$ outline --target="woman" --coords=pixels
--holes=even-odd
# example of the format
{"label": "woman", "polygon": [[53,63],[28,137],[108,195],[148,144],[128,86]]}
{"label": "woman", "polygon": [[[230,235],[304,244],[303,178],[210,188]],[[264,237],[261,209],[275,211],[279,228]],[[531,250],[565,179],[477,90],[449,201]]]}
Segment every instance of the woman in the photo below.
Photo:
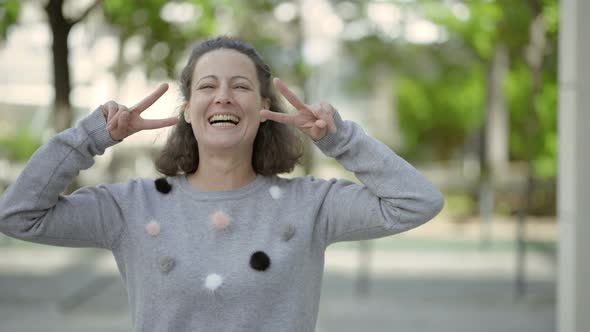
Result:
{"label": "woman", "polygon": [[[273,85],[297,109],[293,115],[282,112],[273,91],[270,71],[253,47],[231,38],[221,37],[203,42],[194,49],[181,75],[181,88],[184,99],[178,118],[144,120],[139,116],[168,89],[165,84],[131,109],[112,101],[98,108],[75,127],[58,134],[34,154],[17,180],[0,199],[0,230],[8,235],[25,240],[55,245],[105,248],[112,251],[127,287],[135,331],[313,331],[317,318],[325,249],[333,242],[376,238],[403,232],[430,220],[442,209],[443,201],[441,193],[411,166],[380,142],[367,136],[357,124],[343,120],[330,104],[305,105],[276,78]],[[125,183],[83,188],[68,196],[59,195],[79,171],[92,166],[94,157],[139,130],[176,125],[157,163],[158,169],[167,176],[158,180],[134,179]],[[281,178],[276,174],[292,170],[300,155],[296,136],[289,130],[293,127],[306,134],[322,152],[356,174],[364,186],[343,180],[322,180],[310,176],[291,179]]]}

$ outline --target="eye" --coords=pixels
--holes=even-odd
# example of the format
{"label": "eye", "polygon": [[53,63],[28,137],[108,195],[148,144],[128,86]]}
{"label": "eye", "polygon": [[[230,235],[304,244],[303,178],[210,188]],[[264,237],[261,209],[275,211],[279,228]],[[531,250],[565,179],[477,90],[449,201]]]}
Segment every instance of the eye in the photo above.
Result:
{"label": "eye", "polygon": [[214,86],[210,84],[205,84],[198,87],[199,90],[210,89],[214,88]]}
{"label": "eye", "polygon": [[240,89],[249,90],[249,87],[245,85],[237,85],[233,88]]}

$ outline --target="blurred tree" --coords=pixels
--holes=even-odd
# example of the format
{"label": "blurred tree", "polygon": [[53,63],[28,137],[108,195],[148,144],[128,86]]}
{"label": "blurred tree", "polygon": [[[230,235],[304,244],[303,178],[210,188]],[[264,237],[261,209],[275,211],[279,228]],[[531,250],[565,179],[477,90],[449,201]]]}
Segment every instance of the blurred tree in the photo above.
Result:
{"label": "blurred tree", "polygon": [[[263,0],[253,1],[233,0],[216,1],[200,0],[174,1],[156,0],[137,1],[105,0],[104,5],[105,18],[118,34],[120,42],[118,61],[114,71],[118,78],[122,78],[129,70],[137,66],[143,66],[148,77],[158,79],[163,76],[174,78],[185,63],[181,62],[186,55],[189,46],[201,39],[218,34],[231,34],[252,43],[281,75],[285,75],[292,79],[305,73],[304,68],[300,63],[302,61],[297,48],[299,42],[298,22],[296,18],[287,22],[280,22],[274,17],[273,10],[280,1]],[[125,55],[125,50],[135,45],[144,51],[136,57]]]}
{"label": "blurred tree", "polygon": [[[44,10],[47,16],[52,36],[52,63],[54,87],[54,126],[57,131],[61,131],[71,126],[73,118],[73,112],[70,100],[71,85],[70,76],[70,70],[68,38],[70,32],[73,27],[85,19],[91,11],[100,6],[102,0],[95,0],[79,14],[74,17],[69,17],[65,15],[63,8],[64,0],[48,0],[44,6]],[[6,32],[10,26],[17,23],[20,10],[20,5],[19,1],[9,0],[1,2],[0,15],[3,19],[0,22],[0,30],[2,38],[6,38]]]}
{"label": "blurred tree", "polygon": [[[118,79],[123,78],[130,70],[139,66],[143,68],[148,78],[163,79],[175,76],[179,62],[191,42],[210,35],[216,31],[216,7],[212,1],[174,1],[156,0],[136,1],[106,0],[104,4],[104,14],[107,22],[119,37],[119,49],[117,65],[112,69]],[[125,51],[131,47],[142,50],[134,56],[125,55]]]}
{"label": "blurred tree", "polygon": [[5,39],[7,35],[7,31],[9,27],[13,24],[17,22],[18,16],[20,12],[20,1],[16,0],[2,0],[0,3],[0,38]]}
{"label": "blurred tree", "polygon": [[71,127],[74,116],[70,98],[70,93],[72,88],[71,83],[69,53],[68,39],[71,29],[77,24],[83,21],[89,14],[93,10],[101,5],[102,0],[95,0],[80,14],[76,17],[66,17],[63,6],[65,0],[49,0],[44,8],[47,15],[52,34],[53,75],[54,85],[54,123],[55,129],[59,132]]}
{"label": "blurred tree", "polygon": [[[520,1],[461,1],[443,2],[424,0],[420,1],[390,1],[400,16],[397,36],[387,35],[371,21],[367,10],[373,1],[364,1],[355,16],[342,17],[346,25],[357,25],[364,22],[367,30],[363,38],[348,38],[345,44],[348,51],[358,62],[358,68],[348,84],[352,91],[367,91],[373,89],[375,71],[388,65],[396,76],[396,110],[399,114],[405,148],[401,153],[413,159],[433,156],[441,160],[447,160],[463,149],[465,140],[481,136],[488,118],[484,110],[493,108],[493,101],[505,100],[509,123],[509,156],[511,160],[526,160],[526,155],[530,150],[538,173],[546,178],[555,176],[556,146],[553,142],[556,134],[556,97],[558,0]],[[414,44],[403,38],[410,17],[422,17],[436,24],[443,32],[444,39],[424,44]],[[544,48],[530,48],[530,26],[536,16],[534,11],[535,3],[546,26]],[[539,92],[531,100],[532,82],[525,57],[532,49],[543,59],[539,74]],[[539,126],[534,138],[525,137],[525,124],[531,122],[531,114],[538,114]],[[526,112],[531,103],[537,104],[535,112]],[[332,0],[337,6],[347,2]],[[503,62],[497,60],[504,56]]]}
{"label": "blurred tree", "polygon": [[[358,11],[357,15],[343,19],[349,26],[367,21],[364,37],[351,39],[346,42],[347,51],[358,60],[358,67],[350,82],[351,91],[373,90],[375,71],[388,66],[397,78],[393,93],[397,95],[395,109],[398,113],[404,146],[400,153],[413,160],[428,159],[449,160],[470,150],[479,152],[484,181],[490,172],[490,161],[503,160],[531,162],[529,173],[533,177],[555,181],[557,159],[556,120],[557,98],[557,34],[559,7],[557,0],[497,1],[416,1],[388,1],[400,18],[390,30],[398,32],[386,34],[371,18],[370,7],[374,1],[364,1],[364,10]],[[412,21],[421,19],[434,23],[442,38],[429,43],[417,44],[403,38]],[[504,152],[498,153],[497,142]],[[347,2],[334,0],[338,5]]]}
{"label": "blurred tree", "polygon": [[[162,0],[129,1],[117,0],[97,0],[92,2],[75,17],[70,17],[65,14],[64,7],[71,6],[70,2],[63,0],[46,0],[44,7],[52,33],[53,72],[55,97],[54,102],[54,124],[56,132],[72,126],[73,114],[69,97],[71,89],[68,37],[73,26],[81,22],[95,9],[102,9],[106,23],[119,37],[118,61],[112,69],[118,80],[122,79],[131,69],[139,66],[144,69],[147,77],[156,80],[176,77],[189,45],[200,39],[221,33],[227,33],[243,38],[257,47],[265,58],[276,71],[275,76],[283,76],[285,80],[303,88],[307,78],[307,71],[300,52],[301,42],[298,13],[288,20],[278,21],[274,14],[274,10],[282,1],[264,0],[251,1],[235,0],[214,1],[206,0],[168,1]],[[4,37],[9,26],[16,23],[20,7],[19,1],[9,0],[2,3],[0,14],[3,19],[0,25],[0,32]],[[133,47],[141,49],[138,55],[125,51]],[[309,155],[306,170],[311,168]],[[287,1],[292,10],[294,5]]]}
{"label": "blurred tree", "polygon": [[[140,1],[106,0],[96,0],[75,17],[68,17],[63,9],[70,4],[65,0],[47,0],[44,7],[53,36],[52,48],[54,63],[55,106],[57,120],[56,131],[71,125],[71,115],[61,109],[71,109],[68,95],[71,89],[68,57],[69,51],[67,39],[73,26],[81,22],[95,9],[102,9],[107,23],[118,34],[120,42],[119,55],[117,65],[113,69],[118,78],[122,78],[129,70],[137,66],[142,66],[145,70],[148,78],[161,79],[169,77],[176,77],[182,59],[191,43],[218,33],[228,33],[242,38],[254,44],[271,63],[276,62],[280,73],[292,77],[301,76],[304,71],[296,45],[300,42],[289,33],[298,24],[296,19],[285,23],[277,21],[273,14],[273,10],[280,1],[262,0],[250,2],[238,0],[232,1],[189,0],[183,1],[150,0]],[[20,6],[19,1],[7,0],[1,3],[0,12],[1,21],[0,32],[4,37],[10,25],[17,23]],[[134,43],[143,51],[139,56],[133,57],[125,56],[125,49]]]}
{"label": "blurred tree", "polygon": [[[555,182],[557,159],[556,119],[557,99],[557,46],[558,2],[554,0],[532,0],[515,2],[506,0],[499,0],[492,2],[464,2],[470,13],[469,19],[463,20],[453,13],[453,7],[430,4],[431,8],[429,17],[446,28],[451,33],[449,41],[455,39],[462,41],[474,53],[481,64],[487,66],[487,89],[488,93],[485,122],[481,123],[482,142],[487,143],[481,151],[482,169],[482,180],[493,183],[493,178],[489,178],[494,172],[493,158],[489,158],[489,149],[498,138],[490,128],[497,118],[494,103],[506,101],[510,126],[509,133],[510,159],[524,161],[527,165],[522,197],[526,198],[517,205],[522,214],[541,209],[545,212],[555,212],[554,199],[538,200],[535,207],[533,201],[538,194],[533,185],[540,179],[548,179]],[[497,59],[499,49],[506,53],[505,68],[501,69],[502,75],[498,77]],[[548,192],[546,188],[540,191],[555,197],[554,186],[550,186]]]}

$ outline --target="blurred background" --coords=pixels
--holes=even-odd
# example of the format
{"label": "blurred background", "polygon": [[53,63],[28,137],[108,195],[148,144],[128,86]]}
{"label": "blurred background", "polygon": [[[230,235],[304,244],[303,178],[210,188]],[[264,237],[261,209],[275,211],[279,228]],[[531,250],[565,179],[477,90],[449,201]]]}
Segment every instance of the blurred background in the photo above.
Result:
{"label": "blurred background", "polygon": [[[557,0],[443,0],[343,1],[336,0],[174,1],[73,0],[0,1],[0,193],[13,182],[32,153],[51,136],[71,126],[108,99],[132,106],[161,82],[171,83],[172,89],[144,114],[150,119],[176,114],[181,98],[176,80],[193,42],[219,34],[236,35],[255,45],[278,75],[306,102],[330,101],[344,117],[360,123],[370,135],[382,141],[424,173],[446,196],[445,210],[431,222],[407,233],[372,241],[340,243],[328,248],[317,331],[556,331],[559,230],[557,226],[558,114],[558,35],[560,8]],[[61,248],[20,242],[0,234],[0,331],[131,331],[131,319],[125,291],[109,251]],[[80,186],[158,176],[151,161],[164,142],[167,130],[139,133],[107,151],[90,170],[84,171],[69,190]],[[303,164],[285,177],[305,175],[356,179],[308,143]]]}

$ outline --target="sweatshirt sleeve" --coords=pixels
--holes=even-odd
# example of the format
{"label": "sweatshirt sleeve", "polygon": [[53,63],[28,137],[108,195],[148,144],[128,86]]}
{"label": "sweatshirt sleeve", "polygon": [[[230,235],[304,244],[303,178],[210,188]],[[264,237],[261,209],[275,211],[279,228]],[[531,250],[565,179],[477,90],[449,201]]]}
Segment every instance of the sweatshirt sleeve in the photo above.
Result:
{"label": "sweatshirt sleeve", "polygon": [[346,180],[332,180],[330,189],[325,197],[320,213],[326,245],[336,242],[377,238],[403,232],[423,224],[438,214],[444,205],[444,199],[440,191],[436,188],[410,164],[396,154],[383,143],[366,135],[359,125],[351,121],[343,121],[338,112],[333,116],[338,130],[334,133],[330,133],[314,144],[326,155],[334,158],[347,170],[353,172],[363,185]]}
{"label": "sweatshirt sleeve", "polygon": [[124,228],[122,220],[122,210],[113,193],[114,186],[84,187],[69,195],[61,195],[69,183],[83,170],[91,167],[94,163],[93,157],[104,153],[106,148],[117,143],[109,135],[102,112],[97,109],[81,121],[76,127],[65,130],[52,138],[34,153],[17,179],[0,197],[0,232],[12,237],[28,241],[59,246],[82,247],[94,247],[110,249],[115,245]]}

